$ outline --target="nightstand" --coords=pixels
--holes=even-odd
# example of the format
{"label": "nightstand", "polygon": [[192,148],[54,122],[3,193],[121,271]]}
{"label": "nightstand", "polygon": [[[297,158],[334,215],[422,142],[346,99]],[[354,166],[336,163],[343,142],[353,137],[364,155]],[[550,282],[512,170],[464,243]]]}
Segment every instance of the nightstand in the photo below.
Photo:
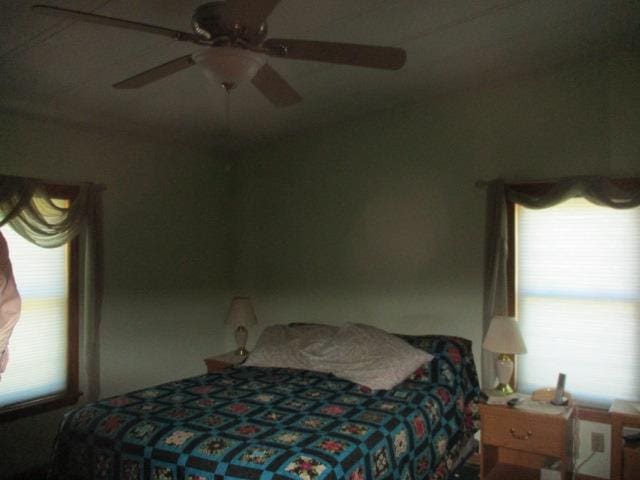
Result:
{"label": "nightstand", "polygon": [[234,351],[219,355],[210,357],[204,359],[207,369],[207,373],[221,372],[227,368],[240,364],[245,361],[247,357],[238,355]]}
{"label": "nightstand", "polygon": [[562,480],[570,479],[572,442],[571,427],[571,409],[565,414],[549,414],[527,411],[507,406],[482,404],[480,408],[481,422],[481,479],[486,480],[538,480],[540,476],[540,469],[548,466],[557,461]]}

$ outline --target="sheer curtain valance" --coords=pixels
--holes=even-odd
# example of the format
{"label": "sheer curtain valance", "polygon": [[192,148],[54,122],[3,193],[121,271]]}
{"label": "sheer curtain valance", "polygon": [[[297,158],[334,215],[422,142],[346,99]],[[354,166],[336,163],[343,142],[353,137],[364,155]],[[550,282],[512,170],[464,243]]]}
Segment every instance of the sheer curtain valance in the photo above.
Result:
{"label": "sheer curtain valance", "polygon": [[[508,315],[508,293],[507,260],[509,256],[508,245],[508,219],[507,202],[513,202],[528,208],[539,209],[551,207],[571,198],[580,196],[597,205],[620,209],[636,207],[640,205],[640,186],[621,188],[617,182],[601,176],[577,176],[562,178],[552,183],[550,187],[540,193],[532,194],[506,184],[503,179],[496,179],[487,183],[484,278],[483,313],[483,331],[485,335],[493,315]],[[482,384],[487,387],[492,385],[495,379],[493,353],[482,350]]]}
{"label": "sheer curtain valance", "polygon": [[102,208],[101,199],[103,187],[90,183],[77,184],[77,195],[69,201],[67,205],[62,205],[53,200],[46,183],[40,180],[22,177],[0,175],[0,227],[8,222],[16,232],[30,242],[45,248],[53,248],[63,245],[72,239],[78,237],[80,249],[80,310],[82,343],[80,355],[84,366],[83,376],[86,399],[96,399],[99,393],[98,334],[102,296]]}

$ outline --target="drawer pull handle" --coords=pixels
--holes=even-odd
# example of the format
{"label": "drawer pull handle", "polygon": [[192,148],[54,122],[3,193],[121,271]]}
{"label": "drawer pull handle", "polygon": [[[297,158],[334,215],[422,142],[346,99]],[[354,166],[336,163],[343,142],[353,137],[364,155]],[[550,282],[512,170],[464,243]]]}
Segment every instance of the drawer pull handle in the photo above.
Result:
{"label": "drawer pull handle", "polygon": [[524,434],[517,434],[514,428],[510,428],[510,434],[511,434],[513,438],[520,440],[526,440],[530,438],[533,434],[533,432],[529,430]]}

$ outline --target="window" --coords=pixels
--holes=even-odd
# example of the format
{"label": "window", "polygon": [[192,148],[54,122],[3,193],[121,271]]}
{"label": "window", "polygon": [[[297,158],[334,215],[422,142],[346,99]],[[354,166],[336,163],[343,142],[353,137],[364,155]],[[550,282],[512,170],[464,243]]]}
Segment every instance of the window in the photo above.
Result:
{"label": "window", "polygon": [[[8,244],[15,280],[22,299],[22,308],[20,320],[15,327],[9,343],[9,363],[0,381],[0,417],[10,418],[75,403],[78,397],[78,292],[77,288],[78,248],[76,240],[57,248],[48,249],[42,248],[22,238],[7,224],[0,229]],[[55,192],[56,202],[67,203],[73,192],[69,189],[57,190]]]}
{"label": "window", "polygon": [[540,387],[554,385],[559,372],[567,373],[567,389],[579,402],[602,406],[608,405],[613,398],[638,398],[640,394],[640,207],[622,210],[597,206],[582,198],[575,198],[549,208],[534,210],[516,205],[512,211],[515,218],[511,229],[515,239],[515,272],[512,288],[515,293],[515,305],[528,352],[518,357],[518,383],[520,391],[529,392]]}

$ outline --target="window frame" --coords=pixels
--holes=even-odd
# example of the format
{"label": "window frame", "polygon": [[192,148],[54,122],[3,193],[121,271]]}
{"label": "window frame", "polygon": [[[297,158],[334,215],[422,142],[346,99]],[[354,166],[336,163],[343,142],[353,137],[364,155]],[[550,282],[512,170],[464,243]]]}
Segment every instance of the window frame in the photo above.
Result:
{"label": "window frame", "polygon": [[[517,305],[518,301],[517,297],[516,272],[516,254],[517,236],[516,227],[517,223],[516,212],[516,203],[506,198],[507,218],[507,241],[508,251],[506,264],[507,282],[507,307],[508,315],[515,317],[518,311]],[[542,195],[548,192],[556,183],[552,181],[547,181],[543,182],[521,183],[508,184],[507,188],[517,192],[532,195]],[[612,184],[621,189],[631,189],[640,187],[640,178],[621,178],[619,179],[610,179]],[[513,376],[509,384],[515,389],[517,382],[517,374],[518,372],[516,355],[509,355],[515,365]]]}
{"label": "window frame", "polygon": [[[0,408],[0,423],[49,411],[76,404],[82,393],[79,387],[79,347],[80,343],[79,296],[80,272],[80,244],[78,235],[68,242],[68,303],[67,307],[68,325],[67,338],[68,342],[67,363],[67,384],[64,392],[21,402]],[[73,201],[78,194],[78,187],[70,185],[46,184],[45,187],[47,192],[51,197]]]}

